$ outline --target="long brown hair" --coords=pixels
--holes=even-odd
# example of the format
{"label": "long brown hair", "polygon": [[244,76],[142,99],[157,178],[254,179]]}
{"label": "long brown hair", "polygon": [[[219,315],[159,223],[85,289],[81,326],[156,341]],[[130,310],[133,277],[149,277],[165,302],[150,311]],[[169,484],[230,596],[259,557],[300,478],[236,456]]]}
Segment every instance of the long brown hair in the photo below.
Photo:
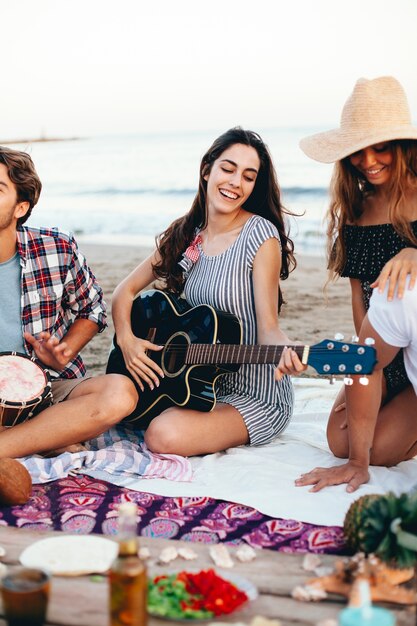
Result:
{"label": "long brown hair", "polygon": [[42,185],[31,158],[28,153],[0,146],[0,163],[6,166],[8,175],[15,187],[18,202],[29,202],[29,209],[26,214],[18,219],[19,225],[25,222],[29,217],[40,196]]}
{"label": "long brown hair", "polygon": [[[346,253],[342,231],[346,224],[354,224],[358,221],[364,210],[364,200],[375,192],[375,187],[350,163],[350,156],[340,161],[336,162],[330,186],[330,205],[327,215],[328,222],[327,231],[327,241],[328,267],[330,271],[330,279],[333,279],[342,272],[346,262]],[[392,170],[392,175],[389,182],[390,189],[389,219],[397,233],[407,241],[417,246],[417,240],[413,232],[404,210],[407,190],[417,189],[417,141],[409,140],[399,140],[390,142],[393,155]]]}
{"label": "long brown hair", "polygon": [[[182,269],[178,264],[184,252],[194,238],[196,229],[205,227],[207,219],[206,203],[207,195],[207,181],[203,178],[210,173],[213,164],[228,147],[237,144],[241,144],[252,147],[256,150],[260,160],[260,167],[253,191],[243,206],[244,209],[267,219],[275,225],[278,230],[282,249],[282,263],[280,276],[284,281],[296,265],[293,242],[289,237],[289,230],[285,222],[285,215],[294,215],[281,204],[281,196],[276,174],[268,148],[258,134],[254,132],[235,127],[227,131],[215,140],[203,157],[200,166],[200,170],[198,190],[191,207],[186,215],[174,221],[160,236],[157,241],[157,246],[161,261],[153,266],[154,274],[165,282],[167,290],[176,293],[181,293],[185,282]],[[279,309],[283,301],[282,294],[280,289],[279,296]]]}

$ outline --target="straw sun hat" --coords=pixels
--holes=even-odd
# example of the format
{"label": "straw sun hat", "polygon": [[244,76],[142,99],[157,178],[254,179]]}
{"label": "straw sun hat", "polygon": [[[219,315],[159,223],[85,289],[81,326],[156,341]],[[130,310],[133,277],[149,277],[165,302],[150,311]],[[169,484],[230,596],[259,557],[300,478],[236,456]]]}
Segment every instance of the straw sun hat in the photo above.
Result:
{"label": "straw sun hat", "polygon": [[315,160],[326,163],[330,163],[340,160],[353,153],[366,147],[383,142],[398,139],[412,139],[417,140],[417,128],[411,125],[411,117],[406,95],[400,83],[393,77],[387,76],[370,80],[362,78],[357,81],[353,91],[342,111],[340,128],[317,134],[304,138],[300,142],[300,146],[307,156]]}

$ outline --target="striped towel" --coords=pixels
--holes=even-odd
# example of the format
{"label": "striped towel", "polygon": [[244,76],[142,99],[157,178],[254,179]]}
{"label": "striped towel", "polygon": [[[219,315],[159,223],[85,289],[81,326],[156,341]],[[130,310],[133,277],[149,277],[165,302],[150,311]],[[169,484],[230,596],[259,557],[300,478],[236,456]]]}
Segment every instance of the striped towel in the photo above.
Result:
{"label": "striped towel", "polygon": [[143,431],[134,431],[123,426],[119,425],[85,443],[86,451],[74,453],[65,452],[55,457],[47,458],[37,455],[26,457],[19,459],[31,475],[33,483],[43,483],[66,477],[71,473],[85,473],[112,482],[112,476],[127,476],[147,478],[165,478],[169,480],[188,482],[192,480],[192,468],[190,460],[179,455],[165,454],[155,454],[149,451],[143,440]]}

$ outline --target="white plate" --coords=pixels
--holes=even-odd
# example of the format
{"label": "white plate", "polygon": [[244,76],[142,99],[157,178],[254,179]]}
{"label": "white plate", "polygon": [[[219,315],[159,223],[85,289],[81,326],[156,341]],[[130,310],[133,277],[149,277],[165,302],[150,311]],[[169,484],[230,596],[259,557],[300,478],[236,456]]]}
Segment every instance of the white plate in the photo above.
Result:
{"label": "white plate", "polygon": [[52,537],[37,541],[25,549],[20,556],[20,561],[23,566],[43,569],[52,574],[64,576],[73,576],[106,572],[117,555],[118,551],[117,543],[105,538],[93,536],[64,535],[59,537]]}

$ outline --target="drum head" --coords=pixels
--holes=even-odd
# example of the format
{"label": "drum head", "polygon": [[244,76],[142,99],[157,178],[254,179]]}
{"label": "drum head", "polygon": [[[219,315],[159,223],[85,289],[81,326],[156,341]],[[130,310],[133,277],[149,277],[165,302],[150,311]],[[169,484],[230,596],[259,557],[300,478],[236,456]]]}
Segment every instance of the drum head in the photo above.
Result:
{"label": "drum head", "polygon": [[4,403],[27,403],[42,396],[48,381],[45,371],[31,359],[25,355],[6,353],[0,353],[0,401]]}

